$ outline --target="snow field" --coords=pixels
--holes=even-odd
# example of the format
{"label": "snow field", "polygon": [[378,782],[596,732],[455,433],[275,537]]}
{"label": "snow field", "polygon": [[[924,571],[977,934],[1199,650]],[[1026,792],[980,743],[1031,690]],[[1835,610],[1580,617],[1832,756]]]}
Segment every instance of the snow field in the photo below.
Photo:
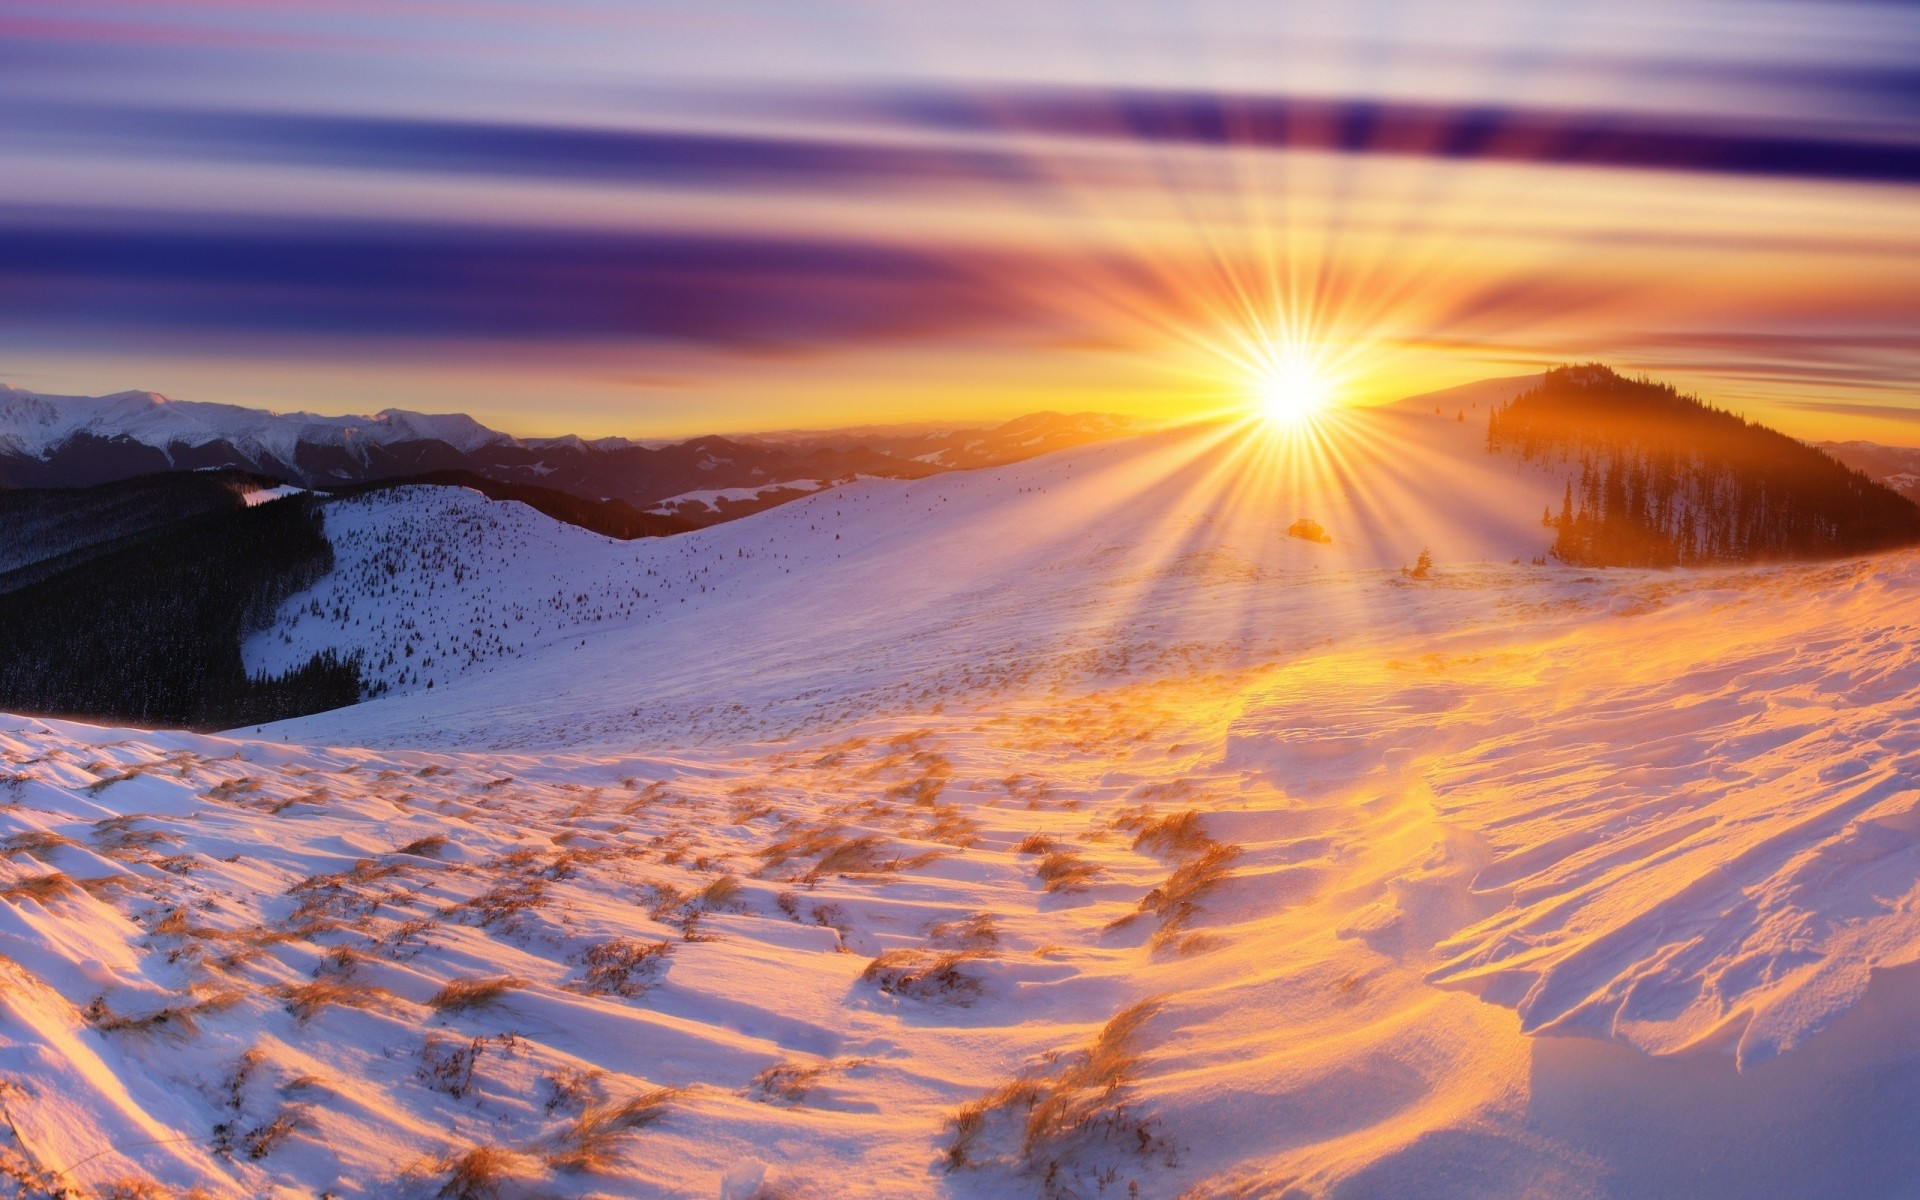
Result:
{"label": "snow field", "polygon": [[[615,544],[458,491],[329,506],[344,602],[367,569],[394,582],[345,622],[308,616],[282,632],[373,656],[437,638],[449,675],[352,708],[219,738],[2,720],[0,1086],[6,1170],[95,1188],[143,1176],[221,1194],[672,1196],[1888,1196],[1920,1177],[1920,1042],[1910,1018],[1920,970],[1913,591],[1920,557],[1715,572],[1588,572],[1533,565],[1561,480],[1487,456],[1451,402],[1372,415],[1316,448],[1202,428],[930,481],[860,483],[685,538]],[[540,629],[464,664],[445,649],[461,629]],[[1330,547],[1279,536],[1302,515],[1334,534]],[[1425,545],[1438,565],[1426,582],[1398,572]]]}

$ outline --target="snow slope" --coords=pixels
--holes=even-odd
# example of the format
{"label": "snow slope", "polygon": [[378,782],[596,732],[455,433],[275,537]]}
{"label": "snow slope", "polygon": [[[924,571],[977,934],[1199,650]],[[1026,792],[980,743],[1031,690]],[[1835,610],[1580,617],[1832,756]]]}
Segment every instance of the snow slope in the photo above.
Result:
{"label": "snow slope", "polygon": [[[294,736],[354,744],[473,746],[631,745],[698,735],[763,738],[901,701],[955,670],[998,676],[1099,652],[1119,638],[1162,656],[1193,644],[1230,645],[1238,656],[1272,655],[1370,624],[1370,605],[1405,606],[1404,595],[1372,586],[1429,547],[1441,564],[1531,562],[1552,541],[1538,514],[1561,497],[1561,479],[1484,452],[1484,426],[1410,409],[1347,414],[1318,439],[1275,438],[1243,426],[1202,426],[1085,447],[1001,468],[914,481],[863,480],[709,531],[622,544],[559,528],[521,507],[464,494],[423,504],[408,492],[329,507],[340,566],[313,594],[289,600],[277,625],[248,643],[249,668],[282,671],[326,647],[359,652],[390,681],[408,639],[434,647],[434,667],[383,700],[294,724]],[[1329,576],[1352,577],[1364,603],[1326,608],[1304,584]],[[1319,520],[1335,538],[1324,546],[1281,536],[1303,514]],[[427,677],[438,685],[478,669],[489,683],[418,698]]]}
{"label": "snow slope", "polygon": [[[862,483],[694,536],[613,544],[459,492],[335,505],[344,579],[365,568],[434,597],[382,596],[287,631],[369,649],[504,621],[501,643],[418,691],[221,738],[1,719],[0,951],[11,963],[0,1003],[0,1168],[95,1188],[136,1176],[228,1195],[476,1196],[486,1166],[508,1196],[1898,1197],[1919,1177],[1920,795],[1911,602],[1920,554],[1815,566],[1669,574],[1538,567],[1540,502],[1559,482],[1486,456],[1451,403],[1370,415],[1312,447],[1202,428],[926,483]],[[1331,547],[1278,535],[1298,515],[1328,527]],[[1438,564],[1427,581],[1399,573],[1424,543]]]}

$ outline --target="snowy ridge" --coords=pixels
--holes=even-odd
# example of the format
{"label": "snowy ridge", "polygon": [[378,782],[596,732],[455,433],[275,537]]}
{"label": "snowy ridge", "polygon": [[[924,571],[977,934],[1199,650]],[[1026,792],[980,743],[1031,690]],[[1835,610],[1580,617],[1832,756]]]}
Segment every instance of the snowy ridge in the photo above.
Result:
{"label": "snowy ridge", "polygon": [[[621,545],[555,527],[522,508],[455,491],[423,508],[371,498],[342,513],[335,576],[284,606],[278,623],[247,645],[249,669],[281,671],[326,647],[383,664],[419,633],[443,645],[454,671],[485,667],[490,683],[414,701],[401,694],[299,724],[297,736],[354,744],[633,745],[635,738],[684,738],[688,713],[726,711],[725,736],[770,737],[838,715],[850,717],[918,690],[904,681],[969,655],[975,675],[1086,655],[1114,642],[1147,639],[1161,655],[1230,628],[1273,653],[1371,620],[1368,607],[1316,614],[1310,637],[1294,622],[1294,607],[1318,594],[1300,589],[1326,573],[1395,573],[1426,545],[1445,564],[1529,562],[1551,541],[1537,514],[1561,490],[1561,479],[1484,452],[1482,431],[1447,414],[1356,413],[1336,470],[1289,471],[1285,448],[1233,427],[1207,426],[1079,448],[1008,466],[917,481],[860,480],[715,529]],[[1333,545],[1314,545],[1279,535],[1292,516],[1311,514],[1335,534]],[[518,699],[529,694],[571,696],[564,723]],[[434,547],[391,557],[397,584],[386,588],[388,546]],[[435,604],[402,613],[431,586]],[[534,628],[551,652],[535,653]]]}
{"label": "snowy ridge", "polygon": [[815,479],[795,479],[753,486],[690,491],[663,499],[651,507],[648,511],[664,514],[685,514],[689,509],[710,513],[719,511],[724,502],[754,501],[770,494],[784,491],[805,492],[818,491],[833,485],[827,481]]}
{"label": "snowy ridge", "polygon": [[390,408],[371,416],[324,416],[303,412],[287,414],[218,403],[172,400],[153,392],[129,391],[101,397],[45,395],[0,384],[0,451],[41,458],[76,435],[89,434],[107,439],[122,437],[165,451],[171,445],[199,446],[223,441],[246,453],[291,464],[300,443],[354,447],[433,439],[467,452],[508,438],[462,414],[431,415]]}

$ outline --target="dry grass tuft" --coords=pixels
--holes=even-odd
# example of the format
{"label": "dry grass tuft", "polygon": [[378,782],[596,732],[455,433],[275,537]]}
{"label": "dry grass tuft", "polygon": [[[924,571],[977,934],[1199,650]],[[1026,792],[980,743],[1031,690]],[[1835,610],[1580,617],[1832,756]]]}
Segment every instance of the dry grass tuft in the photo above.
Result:
{"label": "dry grass tuft", "polygon": [[76,880],[76,885],[90,895],[98,899],[103,899],[117,893],[133,890],[136,886],[135,881],[128,875],[109,875],[92,877]]}
{"label": "dry grass tuft", "polygon": [[[89,796],[97,796],[114,784],[139,777],[150,768],[146,765],[134,765],[115,773],[103,775],[87,785],[86,791]],[[88,769],[98,771],[107,765],[103,763],[89,764]]]}
{"label": "dry grass tuft", "polygon": [[544,1111],[548,1116],[560,1111],[582,1110],[601,1095],[601,1081],[606,1073],[598,1068],[583,1068],[564,1067],[544,1077],[549,1093],[544,1105]]}
{"label": "dry grass tuft", "polygon": [[396,849],[395,854],[437,859],[450,842],[442,835],[434,834],[414,840]]}
{"label": "dry grass tuft", "polygon": [[843,833],[844,827],[838,823],[811,825],[795,822],[786,822],[781,828],[781,836],[760,849],[757,853],[767,870],[777,867],[792,859],[809,858],[826,853],[847,840]]}
{"label": "dry grass tuft", "polygon": [[423,1044],[417,1077],[430,1088],[456,1098],[462,1098],[471,1087],[477,1061],[484,1050],[484,1039],[478,1038],[467,1040],[442,1038],[430,1034]]}
{"label": "dry grass tuft", "polygon": [[961,848],[969,848],[978,843],[979,822],[970,817],[956,805],[934,806],[931,810],[931,818],[917,836],[925,840],[938,842]]}
{"label": "dry grass tuft", "polygon": [[893,868],[893,859],[886,853],[887,839],[877,835],[867,834],[841,840],[824,851],[806,877],[811,880],[834,874],[847,875],[883,873]]}
{"label": "dry grass tuft", "polygon": [[510,932],[518,927],[523,916],[546,904],[547,882],[537,878],[520,878],[504,882],[484,893],[455,906],[456,910],[464,910],[473,914],[482,927]]}
{"label": "dry grass tuft", "polygon": [[391,994],[383,989],[351,983],[337,975],[328,975],[307,982],[283,986],[278,993],[285,1002],[286,1010],[302,1022],[308,1021],[322,1009],[331,1006],[365,1009],[381,1005],[391,999]]}
{"label": "dry grass tuft", "polygon": [[44,1181],[36,1180],[36,1185],[46,1190],[25,1194],[64,1198],[84,1196],[88,1200],[208,1200],[208,1194],[197,1186],[185,1192],[179,1192],[146,1178],[125,1177],[112,1180],[84,1193],[74,1191],[59,1182],[58,1177],[48,1176]]}
{"label": "dry grass tuft", "polygon": [[1050,854],[1061,848],[1062,844],[1056,839],[1041,833],[1032,833],[1025,838],[1015,847],[1016,853],[1023,855],[1045,855]]}
{"label": "dry grass tuft", "polygon": [[458,1153],[432,1160],[421,1174],[445,1176],[442,1185],[435,1195],[438,1200],[496,1200],[504,1183],[527,1172],[525,1156],[519,1152],[492,1144],[479,1144]]}
{"label": "dry grass tuft", "polygon": [[1012,1080],[959,1108],[947,1122],[953,1133],[945,1154],[945,1167],[950,1171],[998,1163],[1041,1174],[1052,1180],[1083,1145],[1118,1143],[1138,1153],[1148,1153],[1159,1146],[1148,1121],[1132,1113],[1125,1090],[1138,1065],[1140,1036],[1146,1023],[1160,1008],[1160,1001],[1147,1000],[1117,1012],[1083,1050],[1057,1059],[1052,1073]]}
{"label": "dry grass tuft", "polygon": [[590,995],[618,995],[631,998],[643,994],[657,978],[673,948],[671,943],[664,941],[644,942],[628,939],[614,939],[589,948],[584,955],[585,970],[578,990]]}
{"label": "dry grass tuft", "polygon": [[1147,822],[1140,827],[1132,847],[1164,857],[1183,857],[1198,853],[1214,842],[1200,828],[1200,814],[1195,810],[1188,810]]}
{"label": "dry grass tuft", "polygon": [[932,944],[943,949],[974,951],[983,951],[998,945],[999,934],[993,914],[978,912],[959,919],[933,924],[927,933]]}
{"label": "dry grass tuft", "polygon": [[1230,865],[1240,852],[1236,847],[1209,841],[1203,851],[1177,868],[1165,883],[1156,888],[1141,900],[1139,910],[1160,916],[1162,934],[1169,934],[1188,923],[1200,910],[1200,900],[1230,875]]}
{"label": "dry grass tuft", "polygon": [[678,1089],[657,1088],[616,1103],[589,1102],[574,1123],[555,1137],[545,1160],[550,1167],[571,1172],[602,1172],[612,1165],[623,1141],[632,1134],[656,1122],[666,1114],[670,1104],[680,1093]]}
{"label": "dry grass tuft", "polygon": [[704,912],[732,911],[740,908],[740,899],[744,889],[739,880],[731,875],[722,875],[712,880],[695,895],[689,903]]}
{"label": "dry grass tuft", "polygon": [[1036,867],[1037,874],[1043,883],[1045,892],[1051,893],[1083,890],[1089,881],[1100,874],[1100,868],[1086,861],[1077,851],[1063,850],[1047,854]]}
{"label": "dry grass tuft", "polygon": [[141,1014],[121,1014],[114,1011],[103,997],[97,997],[81,1012],[89,1023],[102,1032],[155,1033],[164,1032],[186,1037],[196,1036],[198,1032],[197,1018],[201,1015],[222,1010],[238,1002],[242,994],[229,989],[194,996],[188,1003],[167,1006]]}
{"label": "dry grass tuft", "polygon": [[207,796],[215,800],[226,801],[258,791],[261,785],[257,779],[243,776],[217,785],[206,792]]}
{"label": "dry grass tuft", "polygon": [[871,961],[860,977],[860,981],[875,984],[882,992],[925,1002],[943,1002],[964,1007],[970,1005],[984,989],[981,980],[959,969],[965,962],[981,956],[975,951],[936,951],[913,948],[887,950]]}
{"label": "dry grass tuft", "polygon": [[52,851],[61,847],[69,847],[78,845],[73,840],[63,835],[49,831],[33,830],[17,834],[0,843],[0,854],[10,860],[22,854],[30,854],[44,858]]}
{"label": "dry grass tuft", "polygon": [[272,1151],[296,1132],[307,1127],[305,1106],[294,1105],[283,1109],[270,1121],[244,1134],[240,1140],[249,1158],[256,1161],[267,1157]]}
{"label": "dry grass tuft", "polygon": [[845,1058],[807,1064],[784,1061],[762,1071],[754,1080],[751,1089],[754,1098],[767,1102],[794,1104],[802,1103],[815,1084],[825,1075],[861,1067],[872,1060],[864,1058]]}
{"label": "dry grass tuft", "polygon": [[16,880],[0,886],[0,899],[12,901],[31,899],[44,906],[64,896],[82,893],[83,889],[63,872],[50,872]]}
{"label": "dry grass tuft", "polygon": [[163,844],[177,844],[181,840],[178,836],[158,830],[134,829],[134,821],[150,819],[143,814],[126,814],[96,822],[92,827],[91,837],[102,853],[113,856],[118,853],[144,849]]}
{"label": "dry grass tuft", "polygon": [[455,980],[450,981],[427,1001],[429,1007],[443,1014],[465,1012],[491,1006],[500,1002],[508,991],[526,986],[526,980],[511,976],[501,976]]}

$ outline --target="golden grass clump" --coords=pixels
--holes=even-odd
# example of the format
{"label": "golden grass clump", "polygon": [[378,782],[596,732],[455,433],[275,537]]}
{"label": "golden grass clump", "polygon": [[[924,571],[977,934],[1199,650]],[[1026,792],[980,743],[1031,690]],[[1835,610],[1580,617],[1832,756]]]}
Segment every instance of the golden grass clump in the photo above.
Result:
{"label": "golden grass clump", "polygon": [[845,1058],[812,1063],[798,1063],[783,1061],[765,1069],[754,1079],[751,1089],[757,1099],[767,1102],[802,1103],[815,1084],[824,1076],[865,1065],[872,1060],[864,1058]]}
{"label": "golden grass clump", "polygon": [[1191,809],[1149,821],[1140,826],[1132,848],[1165,857],[1180,857],[1198,852],[1213,842],[1200,827],[1200,813]]}
{"label": "golden grass clump", "polygon": [[1050,854],[1061,848],[1062,844],[1056,839],[1044,834],[1036,832],[1028,835],[1015,848],[1017,854],[1038,856]]}
{"label": "golden grass clump", "polygon": [[556,1169],[571,1172],[602,1172],[612,1165],[625,1139],[665,1116],[672,1100],[680,1094],[678,1089],[656,1088],[616,1103],[588,1101],[579,1117],[553,1138],[544,1157],[547,1164]]}
{"label": "golden grass clump", "polygon": [[281,1109],[272,1120],[245,1133],[242,1137],[242,1143],[249,1158],[256,1161],[267,1157],[276,1148],[295,1133],[308,1125],[305,1106],[294,1105]]}
{"label": "golden grass clump", "polygon": [[68,895],[81,893],[83,889],[64,873],[56,871],[22,878],[0,885],[0,899],[12,901],[30,899],[44,906],[52,901]]}
{"label": "golden grass clump", "polygon": [[1036,873],[1044,885],[1044,890],[1049,893],[1083,890],[1089,881],[1101,873],[1098,867],[1086,861],[1076,850],[1062,850],[1047,854],[1036,867]]}
{"label": "golden grass clump", "polygon": [[501,976],[453,980],[448,982],[427,1001],[428,1006],[443,1014],[464,1012],[489,1007],[500,1002],[509,991],[526,986],[527,981],[513,976]]}
{"label": "golden grass clump", "polygon": [[54,849],[78,845],[71,839],[61,834],[43,830],[29,830],[0,841],[0,855],[10,860],[22,854],[30,854],[45,858]]}
{"label": "golden grass clump", "polygon": [[705,912],[731,911],[738,908],[744,889],[739,880],[731,875],[722,875],[712,880],[693,896],[690,904]]}
{"label": "golden grass clump", "polygon": [[884,952],[870,962],[860,977],[860,981],[876,985],[882,992],[926,1002],[942,1002],[964,1007],[970,1005],[984,988],[979,979],[961,970],[963,964],[982,955],[977,951],[940,951],[915,948],[896,948]]}
{"label": "golden grass clump", "polygon": [[576,989],[591,995],[618,995],[631,998],[643,994],[656,978],[674,947],[667,941],[642,942],[630,939],[614,939],[588,948],[583,957],[585,969],[582,980]]}
{"label": "golden grass clump", "polygon": [[328,1005],[363,1009],[377,1006],[390,998],[390,994],[383,989],[352,983],[338,975],[328,975],[307,982],[283,986],[279,991],[287,1010],[302,1022],[307,1021]]}
{"label": "golden grass clump", "polygon": [[895,868],[894,860],[885,853],[887,842],[882,836],[867,834],[843,840],[821,855],[807,877],[815,879],[834,874],[849,875],[882,873]]}
{"label": "golden grass clump", "polygon": [[1236,847],[1210,841],[1204,850],[1178,867],[1164,883],[1147,894],[1140,902],[1140,911],[1157,915],[1161,918],[1163,932],[1181,927],[1198,914],[1200,899],[1230,876],[1230,866],[1239,853]]}
{"label": "golden grass clump", "polygon": [[782,826],[781,835],[756,852],[767,869],[778,867],[792,859],[809,858],[825,853],[848,840],[843,836],[844,826],[836,822],[819,825],[809,825],[790,821]]}
{"label": "golden grass clump", "polygon": [[133,828],[135,821],[150,819],[144,814],[125,814],[120,816],[104,819],[93,824],[91,835],[96,845],[102,852],[111,856],[118,852],[139,850],[162,844],[176,844],[181,840],[178,836],[159,830],[145,830]]}
{"label": "golden grass clump", "polygon": [[229,1008],[241,999],[240,993],[229,988],[202,993],[195,993],[187,1003],[167,1006],[141,1014],[122,1014],[113,1010],[103,997],[97,997],[81,1012],[91,1025],[103,1032],[150,1033],[166,1032],[188,1037],[198,1035],[198,1016]]}
{"label": "golden grass clump", "polygon": [[488,1143],[471,1146],[466,1150],[430,1161],[420,1174],[444,1176],[442,1185],[435,1195],[437,1200],[497,1200],[504,1182],[527,1173],[528,1166],[524,1154],[507,1148]]}
{"label": "golden grass clump", "polygon": [[999,941],[999,934],[995,919],[991,913],[977,912],[954,920],[933,924],[928,931],[929,940],[935,945],[947,949],[981,951],[994,947]]}
{"label": "golden grass clump", "polygon": [[1115,1142],[1144,1154],[1158,1146],[1147,1121],[1132,1113],[1124,1088],[1137,1069],[1142,1028],[1162,1007],[1158,1000],[1146,1000],[1117,1012],[1084,1049],[1056,1060],[1056,1071],[1012,1080],[962,1106],[947,1121],[952,1134],[943,1159],[949,1171],[1000,1163],[1051,1175],[1076,1146],[1087,1141]]}

